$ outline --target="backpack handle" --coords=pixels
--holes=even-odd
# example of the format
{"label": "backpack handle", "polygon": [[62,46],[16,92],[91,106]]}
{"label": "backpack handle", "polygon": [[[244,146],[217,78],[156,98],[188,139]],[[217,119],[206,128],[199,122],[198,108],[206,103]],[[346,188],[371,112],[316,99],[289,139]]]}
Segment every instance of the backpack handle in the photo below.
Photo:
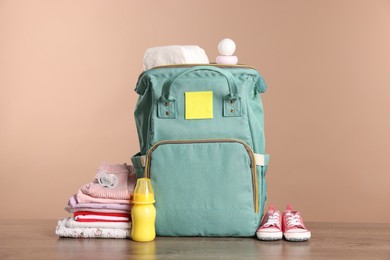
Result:
{"label": "backpack handle", "polygon": [[207,71],[216,72],[224,76],[227,81],[228,85],[229,93],[224,99],[224,103],[223,114],[226,117],[234,117],[241,116],[241,100],[238,94],[233,75],[227,71],[220,68],[215,67],[211,66],[199,66],[188,69],[174,77],[165,81],[163,85],[161,95],[158,101],[158,110],[157,110],[159,118],[171,119],[176,118],[176,102],[175,98],[170,96],[170,91],[172,86],[176,80],[183,76],[192,72],[199,71]]}
{"label": "backpack handle", "polygon": [[217,72],[225,77],[227,81],[229,90],[229,95],[227,96],[231,99],[233,99],[237,98],[237,91],[233,75],[225,70],[216,67],[210,66],[196,66],[198,67],[194,67],[190,68],[179,74],[177,76],[167,80],[163,85],[160,99],[159,100],[163,102],[169,101],[173,101],[175,99],[170,96],[170,91],[173,84],[176,80],[183,76],[192,72],[199,71],[204,71],[204,70],[208,71]]}

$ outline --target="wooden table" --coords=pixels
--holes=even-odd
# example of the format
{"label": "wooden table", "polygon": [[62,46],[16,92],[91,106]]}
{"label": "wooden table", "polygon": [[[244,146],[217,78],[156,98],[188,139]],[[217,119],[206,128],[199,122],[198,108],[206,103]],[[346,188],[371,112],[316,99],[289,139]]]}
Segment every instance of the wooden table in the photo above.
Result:
{"label": "wooden table", "polygon": [[0,259],[76,259],[80,260],[89,259],[218,259],[370,259],[390,259],[390,224],[363,224],[341,223],[305,223],[312,232],[312,239],[307,242],[290,242],[286,241],[266,242],[260,241],[255,238],[185,238],[157,237],[155,241],[147,243],[134,242],[128,239],[86,239],[58,238],[54,233],[57,220],[2,220],[0,224]]}

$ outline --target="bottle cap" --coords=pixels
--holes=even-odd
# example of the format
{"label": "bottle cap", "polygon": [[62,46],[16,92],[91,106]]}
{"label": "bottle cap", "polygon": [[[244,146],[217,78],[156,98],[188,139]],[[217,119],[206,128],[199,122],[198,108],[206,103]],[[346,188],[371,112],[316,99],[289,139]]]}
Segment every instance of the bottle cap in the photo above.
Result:
{"label": "bottle cap", "polygon": [[134,192],[133,201],[134,204],[148,204],[153,203],[155,202],[154,197],[154,193],[152,188],[151,181],[149,178],[138,178],[137,181]]}

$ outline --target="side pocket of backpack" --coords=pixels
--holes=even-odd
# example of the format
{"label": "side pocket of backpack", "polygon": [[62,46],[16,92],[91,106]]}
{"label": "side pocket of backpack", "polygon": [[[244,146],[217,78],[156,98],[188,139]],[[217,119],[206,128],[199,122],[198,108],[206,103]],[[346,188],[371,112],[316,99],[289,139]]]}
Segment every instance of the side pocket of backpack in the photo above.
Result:
{"label": "side pocket of backpack", "polygon": [[131,159],[133,166],[135,170],[137,179],[140,178],[144,177],[145,161],[145,156],[140,153],[136,153]]}

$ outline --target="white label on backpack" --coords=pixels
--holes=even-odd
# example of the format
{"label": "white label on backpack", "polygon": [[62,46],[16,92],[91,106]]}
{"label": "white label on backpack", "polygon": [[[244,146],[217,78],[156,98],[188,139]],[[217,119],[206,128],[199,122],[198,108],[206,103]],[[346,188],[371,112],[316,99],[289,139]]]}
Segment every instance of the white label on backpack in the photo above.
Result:
{"label": "white label on backpack", "polygon": [[264,166],[265,164],[265,158],[264,154],[258,154],[254,153],[256,164],[256,165],[260,166]]}

